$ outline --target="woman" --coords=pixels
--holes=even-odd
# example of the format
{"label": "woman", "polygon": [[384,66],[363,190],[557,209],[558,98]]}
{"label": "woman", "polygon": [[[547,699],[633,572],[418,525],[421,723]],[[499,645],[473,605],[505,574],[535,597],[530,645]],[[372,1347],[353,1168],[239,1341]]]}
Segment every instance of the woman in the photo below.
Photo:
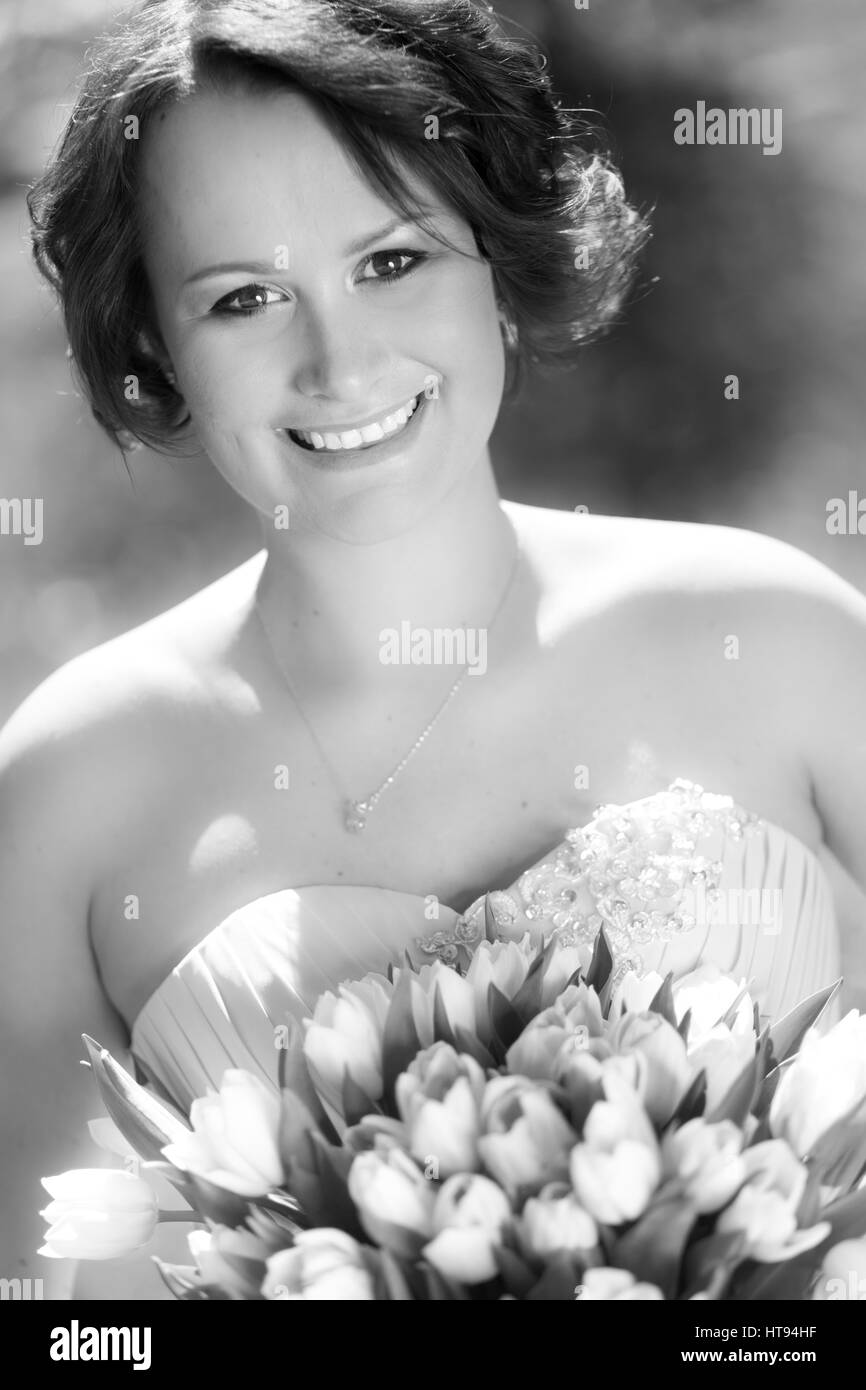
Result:
{"label": "woman", "polygon": [[[708,958],[752,976],[768,1013],[839,974],[839,939],[818,854],[829,848],[866,884],[864,749],[859,720],[866,680],[866,601],[819,564],[787,546],[743,531],[517,507],[498,498],[487,440],[522,364],[565,365],[618,311],[646,230],[608,163],[583,151],[529,45],[509,39],[478,5],[404,0],[370,6],[301,0],[279,13],[259,0],[204,5],[147,3],[118,37],[98,50],[62,145],[30,198],[37,261],[60,294],[77,369],[102,427],[169,450],[193,439],[260,519],[263,548],[247,562],[177,607],[63,666],[19,708],[0,735],[0,891],[7,942],[0,1008],[5,1030],[4,1113],[17,1118],[4,1160],[3,1246],[64,1297],[70,1273],[36,1257],[40,1174],[93,1163],[83,1135],[96,1096],[76,1058],[85,1030],[122,1057],[128,1047],[155,1083],[181,1103],[229,1064],[272,1070],[274,1023],[340,982],[410,951],[446,954],[486,888],[506,889],[540,861],[531,891],[497,900],[505,934],[545,916],[557,847],[603,803],[621,803],[643,849],[666,832],[689,869],[702,852],[722,893],[767,888],[784,896],[781,922],[711,926],[681,913],[672,886],[656,882],[639,932],[615,895],[608,911],[626,957],[681,970]],[[574,910],[552,924],[592,936],[605,912]],[[757,837],[740,832],[745,818],[695,784],[758,816]],[[616,882],[611,866],[594,886],[593,909]]]}

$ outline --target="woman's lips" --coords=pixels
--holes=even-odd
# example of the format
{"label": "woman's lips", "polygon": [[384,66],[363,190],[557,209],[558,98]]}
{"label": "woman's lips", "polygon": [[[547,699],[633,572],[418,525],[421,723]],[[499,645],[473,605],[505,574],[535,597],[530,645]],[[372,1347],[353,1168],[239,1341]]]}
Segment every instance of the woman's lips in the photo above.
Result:
{"label": "woman's lips", "polygon": [[385,434],[381,439],[365,442],[355,446],[345,446],[335,449],[319,448],[301,439],[289,427],[278,431],[297,448],[302,450],[312,460],[319,458],[332,464],[345,460],[349,460],[376,450],[382,451],[387,450],[392,441],[400,440],[413,428],[417,417],[423,414],[427,398],[423,392],[415,397],[415,408],[405,423]]}

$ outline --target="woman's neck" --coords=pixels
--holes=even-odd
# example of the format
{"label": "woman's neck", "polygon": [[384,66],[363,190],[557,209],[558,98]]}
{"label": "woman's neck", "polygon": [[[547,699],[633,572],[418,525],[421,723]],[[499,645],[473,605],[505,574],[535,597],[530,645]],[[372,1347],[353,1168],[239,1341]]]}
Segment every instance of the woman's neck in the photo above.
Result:
{"label": "woman's neck", "polygon": [[267,556],[258,581],[256,601],[272,645],[289,673],[301,674],[307,687],[350,683],[353,689],[375,691],[388,669],[382,661],[382,631],[455,629],[488,627],[512,575],[516,554],[516,531],[501,505],[488,456],[417,525],[393,538],[363,545],[351,544],[317,533],[276,531],[262,519]]}

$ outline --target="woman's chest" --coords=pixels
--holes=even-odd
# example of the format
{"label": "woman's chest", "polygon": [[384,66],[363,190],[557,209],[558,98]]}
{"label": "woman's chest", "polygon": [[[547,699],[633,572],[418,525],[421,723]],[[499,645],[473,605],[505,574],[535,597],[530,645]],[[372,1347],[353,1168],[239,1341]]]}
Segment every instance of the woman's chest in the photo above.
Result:
{"label": "woman's chest", "polygon": [[[109,996],[128,1020],[179,959],[231,911],[279,889],[312,885],[375,886],[410,893],[461,911],[487,888],[505,887],[560,840],[569,827],[585,824],[598,803],[638,800],[682,777],[719,791],[812,841],[816,830],[783,748],[773,743],[772,721],[671,681],[658,654],[642,650],[636,633],[629,660],[626,642],[558,644],[502,679],[469,680],[395,775],[413,742],[413,719],[355,701],[330,728],[330,748],[288,702],[263,700],[255,715],[223,705],[152,743],[149,791],[130,806],[125,827],[114,827],[110,857],[91,904],[91,935]],[[345,812],[347,799],[375,801],[362,831],[348,829]]]}

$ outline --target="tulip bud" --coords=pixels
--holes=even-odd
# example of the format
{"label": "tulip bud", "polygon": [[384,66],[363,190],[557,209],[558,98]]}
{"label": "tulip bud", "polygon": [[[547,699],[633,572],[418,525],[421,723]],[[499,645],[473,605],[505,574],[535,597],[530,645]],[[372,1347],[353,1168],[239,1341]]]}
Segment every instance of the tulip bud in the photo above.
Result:
{"label": "tulip bud", "polygon": [[527,1258],[546,1261],[561,1253],[574,1254],[592,1252],[598,1244],[598,1231],[595,1221],[577,1201],[567,1184],[557,1183],[546,1186],[538,1196],[527,1201],[517,1224],[518,1241]]}
{"label": "tulip bud", "polygon": [[584,1126],[584,1142],[575,1146],[570,1159],[571,1180],[579,1200],[595,1219],[605,1224],[616,1225],[635,1219],[645,1211],[662,1175],[661,1157],[653,1128],[635,1092],[616,1072],[606,1069],[603,1078],[606,1099],[593,1104]]}
{"label": "tulip bud", "polygon": [[477,1143],[484,1167],[512,1196],[539,1191],[546,1183],[565,1178],[568,1172],[568,1156],[577,1137],[546,1089],[522,1077],[502,1076],[488,1081],[482,1106],[482,1125],[485,1131]]}
{"label": "tulip bud", "polygon": [[362,1248],[349,1234],[334,1228],[318,1228],[297,1233],[292,1247],[279,1251],[268,1258],[266,1276],[260,1289],[266,1300],[283,1300],[372,1301],[375,1297],[373,1280],[366,1264]]}
{"label": "tulip bud", "polygon": [[219,1090],[193,1101],[190,1113],[191,1130],[175,1143],[165,1146],[163,1152],[168,1160],[180,1169],[197,1175],[218,1186],[242,1196],[260,1196],[283,1183],[284,1174],[278,1146],[280,1103],[278,1095],[252,1074],[240,1069],[226,1069]]}
{"label": "tulip bud", "polygon": [[384,982],[368,977],[363,980],[340,985],[336,995],[329,990],[317,1000],[312,1019],[304,1019],[305,1032],[303,1049],[310,1075],[322,1100],[341,1116],[344,1075],[347,1071],[372,1101],[382,1096],[382,1038],[386,1016],[390,1005],[392,987]]}
{"label": "tulip bud", "polygon": [[499,1186],[483,1175],[460,1175],[448,1179],[439,1191],[433,1211],[434,1239],[424,1247],[423,1256],[447,1278],[469,1285],[485,1282],[495,1276],[498,1269],[495,1252],[501,1243],[502,1235],[512,1216],[510,1204]]}
{"label": "tulip bud", "polygon": [[718,1233],[737,1232],[744,1236],[744,1255],[758,1262],[776,1263],[796,1256],[823,1241],[832,1229],[829,1222],[820,1222],[807,1229],[798,1229],[797,1213],[807,1182],[807,1172],[784,1141],[772,1140],[760,1143],[743,1152],[743,1160],[747,1173],[747,1181],[730,1204],[718,1216],[716,1226]]}
{"label": "tulip bud", "polygon": [[658,1287],[649,1283],[637,1282],[632,1274],[627,1270],[611,1267],[594,1267],[586,1270],[576,1291],[576,1297],[583,1301],[601,1300],[610,1301],[663,1300],[664,1296]]}
{"label": "tulip bud", "polygon": [[747,1179],[747,1167],[741,1155],[743,1132],[730,1120],[712,1124],[698,1117],[667,1133],[662,1140],[662,1157],[666,1174],[678,1178],[688,1199],[701,1214],[717,1211],[727,1204]]}
{"label": "tulip bud", "polygon": [[814,1027],[807,1032],[797,1056],[783,1071],[770,1108],[770,1125],[773,1134],[788,1141],[798,1156],[807,1157],[825,1132],[837,1121],[866,1100],[866,1017],[852,1010],[822,1037]]}
{"label": "tulip bud", "polygon": [[357,1209],[362,1225],[373,1241],[406,1258],[416,1258],[422,1246],[432,1233],[432,1213],[436,1194],[432,1183],[425,1178],[411,1158],[396,1146],[380,1151],[375,1149],[357,1154],[349,1171],[348,1191]]}
{"label": "tulip bud", "polygon": [[42,1184],[54,1199],[41,1214],[49,1223],[45,1244],[37,1253],[53,1258],[108,1259],[129,1254],[148,1242],[155,1231],[159,1214],[155,1194],[144,1179],[124,1169],[79,1169],[42,1179]]}
{"label": "tulip bud", "polygon": [[645,1058],[647,1065],[643,1079],[642,1095],[645,1108],[655,1124],[660,1127],[670,1119],[690,1082],[692,1074],[685,1045],[681,1036],[661,1015],[651,1012],[627,1013],[610,1029],[608,1040],[615,1053],[628,1054],[637,1051]]}

